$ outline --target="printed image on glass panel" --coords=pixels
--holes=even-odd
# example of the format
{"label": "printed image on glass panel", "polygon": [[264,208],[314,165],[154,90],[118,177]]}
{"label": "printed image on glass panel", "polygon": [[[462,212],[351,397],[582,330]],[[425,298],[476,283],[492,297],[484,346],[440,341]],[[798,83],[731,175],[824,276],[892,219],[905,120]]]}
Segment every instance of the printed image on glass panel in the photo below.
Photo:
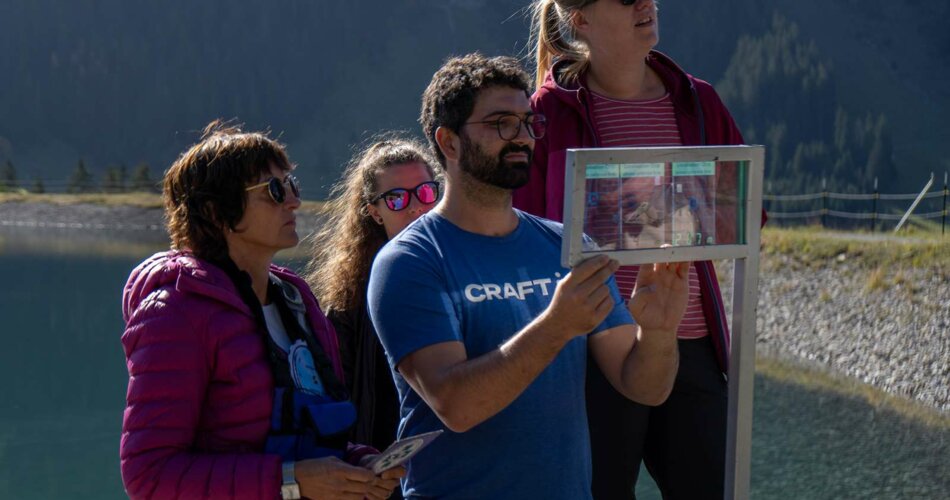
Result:
{"label": "printed image on glass panel", "polygon": [[590,164],[586,166],[584,232],[593,239],[599,250],[628,250],[660,247],[664,245],[681,246],[693,246],[740,243],[741,230],[740,187],[745,181],[740,177],[748,162],[704,162],[639,163],[627,164]]}
{"label": "printed image on glass panel", "polygon": [[671,183],[672,197],[674,201],[671,222],[671,245],[676,246],[711,245],[716,243],[716,197],[707,195],[716,192],[716,163],[711,161],[705,162],[674,162],[671,166],[672,179]]}
{"label": "printed image on glass panel", "polygon": [[[616,208],[619,204],[619,195],[621,188],[618,164],[587,164],[586,169],[586,181],[584,223],[584,232],[596,243],[596,247],[602,250],[617,250],[620,239],[619,224],[619,212]],[[585,246],[585,251],[595,249]]]}

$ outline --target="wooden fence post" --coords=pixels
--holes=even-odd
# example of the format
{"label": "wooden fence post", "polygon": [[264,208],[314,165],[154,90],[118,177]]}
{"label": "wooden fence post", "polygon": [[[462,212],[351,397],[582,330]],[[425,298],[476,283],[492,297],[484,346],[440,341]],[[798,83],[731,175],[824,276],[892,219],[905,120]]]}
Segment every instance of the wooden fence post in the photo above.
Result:
{"label": "wooden fence post", "polygon": [[949,172],[945,171],[944,181],[943,198],[942,223],[941,221],[942,232],[942,236],[946,234],[947,205],[948,197],[948,173]]}
{"label": "wooden fence post", "polygon": [[828,211],[828,192],[826,188],[826,181],[823,177],[822,182],[822,204],[821,215],[820,219],[822,228],[826,228],[826,215]]}
{"label": "wooden fence post", "polygon": [[879,178],[875,177],[874,182],[874,195],[872,200],[873,206],[872,210],[871,227],[871,232],[874,233],[876,229],[876,221],[878,213],[877,211],[878,207],[878,200],[879,196],[878,185],[878,179]]}

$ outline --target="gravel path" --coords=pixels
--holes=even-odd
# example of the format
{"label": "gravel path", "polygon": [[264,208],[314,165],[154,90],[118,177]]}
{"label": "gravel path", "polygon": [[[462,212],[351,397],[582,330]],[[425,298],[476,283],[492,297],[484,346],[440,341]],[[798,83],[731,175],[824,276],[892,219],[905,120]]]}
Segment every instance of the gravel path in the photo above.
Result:
{"label": "gravel path", "polygon": [[890,393],[914,399],[943,411],[950,411],[950,275],[926,269],[893,269],[877,277],[853,263],[835,261],[820,270],[801,271],[782,263],[764,262],[764,270],[760,275],[757,333],[757,350],[763,354],[802,359],[883,389]]}
{"label": "gravel path", "polygon": [[[808,362],[860,380],[894,394],[913,399],[946,412],[950,412],[950,270],[900,269],[896,268],[874,278],[856,262],[834,259],[819,270],[803,270],[789,262],[774,262],[782,256],[763,259],[760,275],[757,348],[758,354]],[[34,204],[30,203],[0,203],[0,234],[69,233],[69,238],[98,237],[160,242],[165,240],[161,219],[161,210],[123,206]],[[311,233],[320,222],[313,214],[299,214],[298,223],[302,236]],[[729,265],[720,266],[723,274],[729,276]],[[724,279],[724,292],[728,298],[728,279]]]}

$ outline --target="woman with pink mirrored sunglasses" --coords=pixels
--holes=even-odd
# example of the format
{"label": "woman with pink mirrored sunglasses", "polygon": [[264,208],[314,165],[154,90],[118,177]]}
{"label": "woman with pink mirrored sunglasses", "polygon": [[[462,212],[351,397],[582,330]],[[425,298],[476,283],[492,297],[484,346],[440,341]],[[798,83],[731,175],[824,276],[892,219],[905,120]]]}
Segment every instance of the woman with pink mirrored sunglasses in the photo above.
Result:
{"label": "woman with pink mirrored sunglasses", "polygon": [[357,421],[352,437],[384,450],[394,441],[399,420],[399,403],[387,360],[368,316],[365,302],[366,288],[373,259],[385,243],[415,220],[436,206],[441,194],[441,185],[433,166],[438,164],[430,155],[427,148],[412,140],[393,138],[377,141],[356,155],[347,167],[342,180],[336,185],[326,211],[326,222],[313,241],[315,254],[308,266],[307,279],[338,333],[347,386],[357,409]]}

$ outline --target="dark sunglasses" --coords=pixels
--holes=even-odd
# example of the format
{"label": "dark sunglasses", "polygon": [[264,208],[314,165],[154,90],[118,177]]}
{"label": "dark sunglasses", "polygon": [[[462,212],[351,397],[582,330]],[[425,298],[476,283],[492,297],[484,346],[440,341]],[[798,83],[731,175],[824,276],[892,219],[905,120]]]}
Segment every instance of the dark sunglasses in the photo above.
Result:
{"label": "dark sunglasses", "polygon": [[373,204],[380,200],[384,201],[388,209],[392,211],[402,211],[410,205],[411,195],[414,194],[417,200],[424,205],[428,205],[434,203],[438,200],[440,192],[440,184],[436,181],[428,181],[422,183],[411,189],[399,188],[395,188],[382,193],[371,199],[370,203]]}
{"label": "dark sunglasses", "polygon": [[284,184],[288,184],[292,192],[296,198],[300,199],[299,185],[295,176],[288,174],[283,180],[276,177],[272,177],[268,181],[245,188],[247,192],[267,185],[269,195],[275,203],[280,204],[284,203],[286,196],[286,192],[284,188]]}
{"label": "dark sunglasses", "polygon": [[[625,6],[629,6],[634,4],[639,0],[620,0],[620,3]],[[582,8],[587,6],[596,2],[598,0],[588,0],[582,4],[577,8]]]}

